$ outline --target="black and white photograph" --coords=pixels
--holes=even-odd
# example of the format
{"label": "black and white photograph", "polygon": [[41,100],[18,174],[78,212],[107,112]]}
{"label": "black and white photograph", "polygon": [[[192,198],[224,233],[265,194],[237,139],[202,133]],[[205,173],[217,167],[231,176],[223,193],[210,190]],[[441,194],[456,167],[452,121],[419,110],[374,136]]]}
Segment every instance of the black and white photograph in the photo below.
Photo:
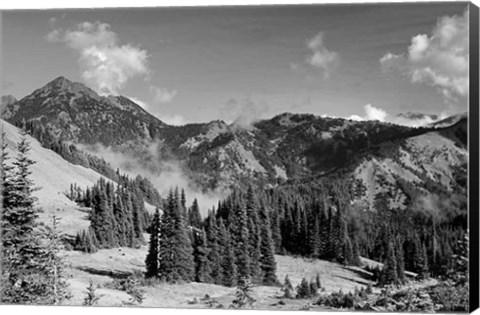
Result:
{"label": "black and white photograph", "polygon": [[473,311],[478,305],[478,251],[470,253],[471,243],[478,247],[478,195],[478,164],[472,169],[469,162],[478,163],[478,100],[472,103],[472,92],[478,97],[478,6],[469,2],[370,3],[184,6],[113,8],[0,9],[1,102],[0,305],[17,305],[235,310],[460,313]]}

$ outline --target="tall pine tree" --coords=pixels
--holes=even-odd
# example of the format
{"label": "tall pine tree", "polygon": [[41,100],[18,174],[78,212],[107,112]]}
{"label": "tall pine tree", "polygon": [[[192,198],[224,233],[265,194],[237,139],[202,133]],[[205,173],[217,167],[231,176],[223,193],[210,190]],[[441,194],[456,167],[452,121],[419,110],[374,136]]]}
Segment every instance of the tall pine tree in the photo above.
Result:
{"label": "tall pine tree", "polygon": [[185,224],[185,216],[182,210],[179,198],[178,189],[170,192],[167,199],[167,205],[164,211],[162,218],[160,234],[160,273],[159,271],[160,278],[168,282],[185,281],[191,281],[194,279],[195,267],[193,259],[193,250],[190,237]]}
{"label": "tall pine tree", "polygon": [[272,285],[277,283],[278,281],[276,277],[276,265],[274,253],[274,244],[271,231],[270,224],[269,211],[263,203],[260,208],[259,219],[260,219],[261,239],[261,245],[260,249],[261,255],[260,259],[261,275],[261,280],[263,284],[268,285]]}
{"label": "tall pine tree", "polygon": [[159,242],[160,236],[160,228],[161,222],[160,217],[160,213],[157,207],[152,221],[148,253],[146,259],[146,272],[145,276],[148,278],[157,277],[159,276],[159,260],[160,240]]}
{"label": "tall pine tree", "polygon": [[237,267],[235,263],[235,254],[230,235],[227,229],[224,224],[222,219],[220,219],[219,228],[219,242],[221,254],[221,265],[222,269],[221,282],[223,285],[231,287],[237,285]]}

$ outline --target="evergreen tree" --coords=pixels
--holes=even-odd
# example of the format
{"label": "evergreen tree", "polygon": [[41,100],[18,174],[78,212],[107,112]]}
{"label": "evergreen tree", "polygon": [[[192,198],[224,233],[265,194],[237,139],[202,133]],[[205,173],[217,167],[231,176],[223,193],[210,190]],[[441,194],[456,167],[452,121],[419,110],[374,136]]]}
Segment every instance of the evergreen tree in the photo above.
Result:
{"label": "evergreen tree", "polygon": [[145,212],[144,205],[143,197],[139,196],[134,192],[132,193],[131,194],[131,203],[133,208],[132,212],[133,220],[133,224],[135,236],[136,239],[143,241],[143,232],[145,228],[144,216],[143,213]]}
{"label": "evergreen tree", "polygon": [[127,246],[129,245],[127,240],[130,230],[128,227],[131,222],[128,218],[129,212],[125,208],[122,200],[118,191],[121,188],[117,188],[117,192],[113,206],[113,212],[115,220],[115,238],[119,246]]}
{"label": "evergreen tree", "polygon": [[413,271],[417,273],[418,273],[420,278],[425,278],[428,272],[428,265],[426,248],[424,243],[420,241],[420,239],[416,233],[415,238],[413,244]]}
{"label": "evergreen tree", "polygon": [[279,202],[278,208],[271,211],[271,226],[272,236],[274,243],[275,249],[275,253],[280,254],[282,253],[282,241],[281,226],[280,221],[281,223],[279,212],[281,208],[281,204]]}
{"label": "evergreen tree", "polygon": [[248,219],[247,214],[245,208],[243,204],[237,201],[233,205],[233,209],[232,222],[235,222],[229,226],[231,232],[232,242],[234,246],[235,258],[235,263],[237,267],[237,276],[239,281],[242,278],[249,278],[251,274],[250,271],[249,240]]}
{"label": "evergreen tree", "polygon": [[221,251],[219,237],[219,231],[216,219],[215,218],[215,213],[212,211],[207,218],[206,223],[206,228],[207,240],[209,252],[207,257],[211,268],[211,276],[213,283],[218,284],[222,284],[222,280],[223,268],[221,262]]}
{"label": "evergreen tree", "polygon": [[[248,222],[248,237],[249,235],[248,249],[250,261],[250,275],[253,281],[262,281],[260,260],[261,256],[261,252],[260,248],[261,244],[260,235],[259,223],[258,208],[256,197],[253,191],[253,187],[250,185],[247,191],[246,202],[246,210]],[[268,222],[269,226],[271,224]]]}
{"label": "evergreen tree", "polygon": [[8,199],[2,199],[3,215],[1,222],[1,276],[0,297],[2,303],[17,304],[49,304],[58,303],[65,297],[63,293],[66,286],[63,280],[61,258],[57,257],[59,244],[57,231],[49,234],[51,241],[45,246],[41,244],[46,235],[35,229],[36,224],[37,212],[33,205],[34,199],[32,195],[33,183],[29,177],[31,172],[30,168],[35,162],[29,158],[30,147],[25,132],[22,132],[22,136],[17,146],[18,156],[13,162],[14,168],[2,175],[9,184]]}
{"label": "evergreen tree", "polygon": [[221,253],[221,261],[222,273],[221,277],[223,285],[230,287],[235,286],[237,282],[237,267],[235,263],[235,254],[231,239],[227,229],[224,224],[222,219],[220,219],[219,228],[219,242]]}
{"label": "evergreen tree", "polygon": [[289,252],[293,252],[294,246],[295,248],[294,226],[293,221],[292,210],[286,205],[284,205],[285,218],[284,219],[281,225],[282,235],[282,246]]}
{"label": "evergreen tree", "polygon": [[68,287],[66,271],[66,264],[64,258],[60,256],[61,242],[61,235],[58,230],[58,226],[60,219],[53,215],[52,222],[52,227],[48,229],[45,236],[48,242],[45,252],[46,259],[45,264],[45,270],[47,278],[49,281],[49,292],[50,300],[47,304],[59,305],[62,301],[71,297]]}
{"label": "evergreen tree", "polygon": [[160,278],[168,282],[175,282],[180,280],[187,281],[193,280],[195,271],[195,267],[193,259],[193,251],[191,241],[184,220],[185,218],[182,212],[177,188],[174,194],[171,190],[167,199],[167,205],[163,213],[160,232],[160,248],[159,252],[160,260]]}
{"label": "evergreen tree", "polygon": [[146,272],[145,276],[148,278],[155,277],[159,277],[159,249],[160,227],[161,222],[160,219],[160,213],[157,207],[152,221],[150,236],[149,246],[149,250],[146,259]]}
{"label": "evergreen tree", "polygon": [[316,274],[315,283],[318,289],[321,289],[322,287],[320,277],[320,276],[318,273]]}
{"label": "evergreen tree", "polygon": [[395,243],[395,255],[397,262],[397,276],[399,283],[404,283],[405,281],[405,270],[404,253],[403,249],[402,242],[398,237]]}
{"label": "evergreen tree", "polygon": [[260,265],[262,274],[261,281],[266,285],[272,285],[277,283],[276,272],[276,264],[274,254],[274,246],[272,237],[271,233],[270,224],[269,213],[264,204],[260,208],[260,216],[261,238],[261,245],[260,250],[261,254],[260,261]]}
{"label": "evergreen tree", "polygon": [[349,265],[356,260],[354,258],[354,253],[352,244],[350,239],[348,235],[345,233],[343,240],[343,264],[345,265]]}
{"label": "evergreen tree", "polygon": [[354,236],[353,241],[353,246],[352,244],[353,250],[353,260],[351,263],[352,265],[359,266],[361,265],[360,255],[358,243],[356,236],[355,238]]}
{"label": "evergreen tree", "polygon": [[185,218],[186,219],[187,212],[186,203],[186,196],[185,191],[182,187],[181,191],[180,200],[181,211]]}
{"label": "evergreen tree", "polygon": [[14,168],[11,173],[11,177],[5,179],[4,184],[6,189],[3,201],[4,212],[3,214],[4,224],[3,228],[5,233],[11,232],[16,234],[20,237],[25,234],[31,232],[35,224],[35,220],[38,215],[36,210],[33,206],[35,199],[32,195],[33,189],[33,183],[30,178],[31,172],[30,168],[35,162],[29,158],[30,145],[27,139],[25,132],[22,132],[22,137],[20,141],[17,145],[18,154],[16,158],[13,162]]}
{"label": "evergreen tree", "polygon": [[188,214],[188,224],[193,227],[195,227],[201,229],[202,225],[202,221],[199,208],[197,199],[194,199],[192,205],[189,209]]}
{"label": "evergreen tree", "polygon": [[293,294],[293,290],[294,292],[293,286],[288,276],[289,275],[286,275],[284,280],[284,284],[282,289],[284,293],[283,297],[286,298],[290,299],[294,297]]}
{"label": "evergreen tree", "polygon": [[82,233],[77,232],[77,234],[74,243],[74,249],[76,250],[83,251],[87,253],[95,253],[97,250],[95,242],[93,241],[92,234],[88,231],[83,230]]}
{"label": "evergreen tree", "polygon": [[307,279],[305,278],[303,278],[300,284],[297,288],[297,298],[301,299],[310,298],[311,296],[311,290],[310,285]]}
{"label": "evergreen tree", "polygon": [[108,186],[106,185],[104,181],[100,181],[99,185],[95,191],[95,195],[93,199],[93,206],[91,218],[91,227],[94,233],[96,238],[101,246],[109,248],[115,246],[114,225],[114,218],[112,208],[109,208],[109,203],[106,191]]}
{"label": "evergreen tree", "polygon": [[208,259],[209,250],[207,246],[206,233],[203,229],[201,232],[193,231],[194,245],[194,251],[195,273],[195,281],[200,282],[207,283],[212,282],[211,275],[211,269],[210,262]]}
{"label": "evergreen tree", "polygon": [[313,226],[311,230],[310,241],[310,255],[314,258],[320,258],[321,250],[320,228],[320,221],[319,216],[316,212],[314,215],[314,219],[312,223]]}
{"label": "evergreen tree", "polygon": [[394,246],[392,241],[390,241],[388,247],[384,264],[381,274],[381,283],[384,284],[395,284],[398,282],[397,271],[397,259],[396,261]]}
{"label": "evergreen tree", "polygon": [[0,169],[0,186],[2,189],[0,196],[0,201],[3,208],[11,208],[13,203],[11,195],[12,183],[13,176],[12,171],[13,173],[13,167],[8,162],[9,158],[10,159],[7,151],[8,145],[5,133],[3,130],[3,124],[2,126],[1,142]]}

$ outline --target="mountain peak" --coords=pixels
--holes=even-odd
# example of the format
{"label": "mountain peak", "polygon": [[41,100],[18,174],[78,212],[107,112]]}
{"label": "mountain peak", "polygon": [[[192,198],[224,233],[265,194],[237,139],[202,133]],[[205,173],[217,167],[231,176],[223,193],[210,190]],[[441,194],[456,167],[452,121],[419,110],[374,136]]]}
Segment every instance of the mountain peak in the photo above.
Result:
{"label": "mountain peak", "polygon": [[35,91],[31,96],[35,97],[51,95],[52,91],[55,94],[65,92],[73,93],[74,95],[79,96],[86,95],[94,99],[99,99],[100,96],[94,91],[85,85],[81,83],[72,81],[63,76],[59,76],[45,85],[41,88]]}
{"label": "mountain peak", "polygon": [[59,89],[65,89],[72,85],[72,81],[69,80],[63,76],[60,76],[50,82],[45,86],[47,86]]}

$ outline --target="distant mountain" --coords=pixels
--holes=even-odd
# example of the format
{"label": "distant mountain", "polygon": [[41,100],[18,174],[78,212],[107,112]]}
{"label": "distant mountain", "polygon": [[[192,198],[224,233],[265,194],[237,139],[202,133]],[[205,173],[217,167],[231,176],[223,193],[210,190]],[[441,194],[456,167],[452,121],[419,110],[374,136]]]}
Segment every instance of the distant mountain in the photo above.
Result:
{"label": "distant mountain", "polygon": [[415,112],[409,112],[405,113],[401,113],[397,115],[397,117],[404,118],[412,120],[419,120],[432,119],[430,120],[435,121],[438,119],[438,115],[426,114]]}
{"label": "distant mountain", "polygon": [[[379,164],[390,156],[384,152],[404,152],[411,157],[408,163],[425,163],[430,151],[418,153],[417,146],[407,145],[415,139],[447,125],[433,125],[426,128],[414,128],[376,121],[354,121],[338,118],[319,117],[309,114],[296,114],[286,113],[254,123],[247,129],[220,121],[179,126],[169,126],[150,114],[134,102],[123,96],[102,97],[81,83],[74,83],[61,76],[15,103],[6,106],[3,117],[13,124],[29,123],[61,140],[86,146],[99,144],[129,156],[155,177],[173,161],[191,181],[204,190],[235,187],[249,183],[256,183],[272,187],[288,182],[306,180],[341,170],[345,170],[358,175],[357,167],[376,168],[370,161],[376,160]],[[444,145],[450,148],[452,143],[460,143],[463,155],[467,154],[461,143],[466,141],[466,134],[438,130],[434,137],[440,148]],[[437,119],[436,115],[427,115],[415,113],[407,113],[400,116],[406,119]],[[394,167],[395,174],[407,174],[406,166],[397,161]],[[452,118],[449,122],[451,126],[460,121]],[[444,171],[447,177],[451,175],[452,171]],[[462,160],[455,158],[456,163]]]}
{"label": "distant mountain", "polygon": [[[423,189],[423,197],[426,203],[437,198],[433,196],[441,192],[448,194],[459,194],[466,195],[466,183],[468,156],[467,143],[467,120],[463,119],[451,126],[404,139],[395,146],[382,144],[379,154],[369,154],[368,158],[362,159],[353,172],[353,176],[364,189],[364,193],[356,196],[356,202],[365,203],[369,208],[374,209],[375,197],[379,194],[383,194],[389,197],[389,206],[393,209],[403,209],[411,197],[408,187],[412,185]],[[428,211],[434,204],[425,205]]]}
{"label": "distant mountain", "polygon": [[429,125],[432,127],[438,128],[442,128],[454,125],[458,123],[458,122],[462,120],[467,119],[468,115],[469,114],[465,112],[465,113],[456,114],[448,117],[444,119],[437,121]]}

